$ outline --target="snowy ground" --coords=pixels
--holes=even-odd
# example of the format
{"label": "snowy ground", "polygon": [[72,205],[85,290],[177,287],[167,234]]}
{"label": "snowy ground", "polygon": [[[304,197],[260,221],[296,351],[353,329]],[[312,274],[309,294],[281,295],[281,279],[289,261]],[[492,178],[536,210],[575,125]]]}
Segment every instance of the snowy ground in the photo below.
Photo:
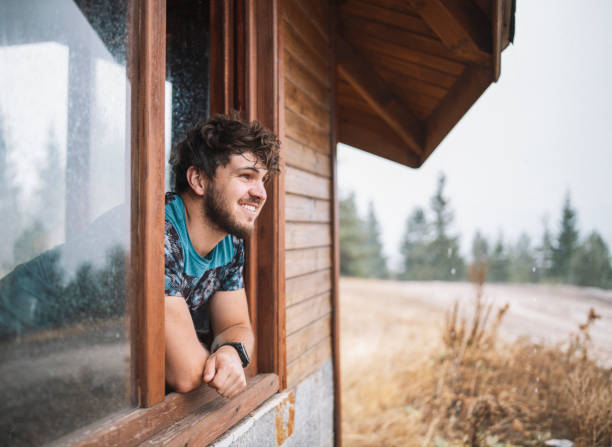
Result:
{"label": "snowy ground", "polygon": [[[578,326],[586,321],[589,309],[593,308],[602,317],[593,324],[590,330],[595,352],[598,356],[600,362],[608,366],[612,365],[612,292],[598,289],[566,286],[509,284],[484,284],[484,301],[492,302],[495,310],[507,303],[510,307],[500,328],[500,336],[506,340],[511,341],[523,335],[537,342],[560,343],[568,342],[570,334],[578,332]],[[350,278],[341,278],[340,291],[343,302],[343,317],[350,317],[345,313],[351,313],[351,299],[362,304],[371,301],[375,301],[373,308],[385,309],[396,316],[407,315],[406,323],[414,319],[414,314],[422,314],[422,319],[431,319],[438,327],[443,321],[443,313],[452,306],[455,301],[459,301],[461,309],[469,313],[473,308],[476,292],[472,283],[386,281]]]}

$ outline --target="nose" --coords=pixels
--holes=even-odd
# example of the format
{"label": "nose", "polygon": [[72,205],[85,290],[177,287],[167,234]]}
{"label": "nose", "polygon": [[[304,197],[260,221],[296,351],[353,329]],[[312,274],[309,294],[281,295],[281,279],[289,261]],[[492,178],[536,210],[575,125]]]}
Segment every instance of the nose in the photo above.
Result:
{"label": "nose", "polygon": [[254,197],[258,198],[260,201],[260,205],[264,205],[262,204],[266,201],[267,195],[267,194],[263,181],[257,181],[249,191],[249,194]]}

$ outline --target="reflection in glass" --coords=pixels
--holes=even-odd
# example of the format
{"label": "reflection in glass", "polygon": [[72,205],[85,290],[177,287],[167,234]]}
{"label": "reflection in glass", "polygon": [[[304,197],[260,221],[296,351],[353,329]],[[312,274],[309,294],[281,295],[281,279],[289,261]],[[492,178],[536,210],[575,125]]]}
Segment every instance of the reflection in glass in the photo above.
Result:
{"label": "reflection in glass", "polygon": [[[168,161],[171,147],[183,138],[187,130],[198,121],[209,114],[209,14],[210,6],[208,0],[187,0],[180,2],[167,2],[166,79],[166,161]],[[166,188],[170,190],[171,178],[167,165],[166,170]]]}
{"label": "reflection in glass", "polygon": [[0,421],[0,445],[29,445],[47,442],[127,406],[129,361],[125,316],[125,282],[129,237],[128,189],[129,155],[126,132],[128,112],[125,60],[126,10],[125,1],[4,0],[0,17],[0,135],[0,227],[4,230],[0,251]]}

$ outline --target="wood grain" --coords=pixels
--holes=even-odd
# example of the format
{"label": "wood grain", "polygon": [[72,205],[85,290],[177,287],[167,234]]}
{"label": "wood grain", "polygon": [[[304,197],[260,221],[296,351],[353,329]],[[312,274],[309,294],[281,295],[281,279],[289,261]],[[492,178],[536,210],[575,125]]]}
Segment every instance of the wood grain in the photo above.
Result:
{"label": "wood grain", "polygon": [[415,32],[425,36],[435,37],[435,35],[425,22],[419,17],[394,10],[388,9],[374,3],[370,3],[360,0],[349,0],[342,2],[340,12],[342,17],[354,16],[363,18],[383,24],[397,27]]}
{"label": "wood grain", "polygon": [[279,387],[278,377],[273,374],[262,374],[249,379],[247,389],[237,396],[230,400],[218,397],[203,407],[192,412],[188,415],[155,435],[140,445],[149,447],[162,445],[167,446],[207,445],[218,437],[252,411],[264,401],[278,391]]}
{"label": "wood grain", "polygon": [[326,32],[324,35],[315,25],[309,16],[309,12],[305,11],[304,7],[308,8],[308,6],[297,0],[285,0],[283,3],[283,17],[293,28],[303,41],[319,58],[326,67],[329,62],[327,51],[321,51],[328,47],[329,37]]}
{"label": "wood grain", "polygon": [[286,135],[291,138],[311,148],[322,152],[323,153],[329,153],[329,132],[322,129],[304,119],[290,109],[285,108],[285,115]]}
{"label": "wood grain", "polygon": [[297,141],[287,137],[284,142],[285,151],[284,152],[287,165],[325,177],[331,177],[329,155],[312,149],[303,145]]}
{"label": "wood grain", "polygon": [[290,335],[309,325],[310,324],[315,321],[330,313],[331,309],[331,296],[329,292],[327,292],[320,295],[310,298],[288,308],[287,311],[287,334]]}
{"label": "wood grain", "polygon": [[286,208],[285,212],[286,220],[292,222],[331,222],[330,209],[330,202],[327,200],[322,200],[291,194],[286,194]]}
{"label": "wood grain", "polygon": [[287,336],[287,361],[290,363],[295,360],[318,343],[331,335],[331,314],[328,314],[312,322],[306,326]]}
{"label": "wood grain", "polygon": [[332,353],[331,341],[331,337],[327,337],[297,359],[288,365],[288,387],[293,387],[312,373],[316,371],[325,360],[329,359]]}
{"label": "wood grain", "polygon": [[329,102],[330,90],[329,86],[319,81],[315,77],[311,76],[307,69],[288,51],[283,51],[284,67],[285,65],[284,73],[285,77],[307,94],[321,106],[324,108],[329,108]]}
{"label": "wood grain", "polygon": [[[152,407],[144,409],[133,409],[122,411],[72,433],[54,442],[52,446],[63,446],[68,445],[78,447],[111,446],[132,446],[139,445],[160,431],[202,408],[210,408],[209,404],[219,397],[215,390],[205,385],[187,394],[171,393],[160,403]],[[249,379],[249,387],[263,379],[274,379],[269,376],[260,376],[257,380]]]}
{"label": "wood grain", "polygon": [[[257,261],[257,360],[258,372],[274,373],[279,377],[281,390],[286,386],[285,288],[285,168],[281,162],[281,172],[266,185],[268,200],[257,221],[256,232],[258,256]],[[281,54],[281,37],[279,31],[279,5],[277,0],[253,0],[246,3],[247,19],[247,48],[249,48],[249,76],[255,79],[249,86],[249,101],[254,114],[249,118],[257,120],[283,138],[283,132],[279,110],[284,100],[280,80],[283,76],[279,54]],[[281,143],[281,160],[283,156]]]}
{"label": "wood grain", "polygon": [[376,112],[417,156],[423,151],[424,136],[422,123],[416,118],[412,112],[371,67],[365,59],[351,47],[351,45],[342,38],[337,38],[336,43],[336,53],[338,70],[342,75],[360,95]]}
{"label": "wood grain", "polygon": [[287,222],[285,226],[286,230],[285,234],[286,242],[285,240],[286,250],[295,249],[327,246],[331,244],[331,226],[326,223],[299,223]]}
{"label": "wood grain", "polygon": [[329,199],[331,195],[331,180],[328,178],[319,176],[302,170],[287,166],[285,170],[285,182],[286,192],[319,199]]}
{"label": "wood grain", "polygon": [[331,270],[328,269],[323,270],[288,279],[286,280],[287,299],[286,303],[288,307],[313,297],[330,291],[331,287]]}
{"label": "wood grain", "polygon": [[330,87],[329,70],[327,63],[321,59],[318,53],[310,49],[294,29],[291,23],[283,20],[283,34],[285,41],[285,49],[293,55],[306,69],[310,74],[317,78],[317,80],[327,87]]}
{"label": "wood grain", "polygon": [[306,93],[299,88],[289,80],[286,80],[285,87],[285,103],[287,108],[294,112],[302,118],[307,120],[324,131],[329,133],[329,110],[326,108],[319,105]]}
{"label": "wood grain", "polygon": [[164,88],[166,59],[165,54],[165,0],[139,0],[132,3],[130,14],[130,42],[128,60],[132,88],[131,93],[131,253],[130,257],[131,283],[129,310],[131,323],[132,393],[134,403],[141,407],[149,407],[163,400],[165,385],[164,284],[164,224]]}
{"label": "wood grain", "polygon": [[382,40],[370,35],[368,39],[361,39],[361,35],[357,32],[353,30],[348,30],[345,35],[348,41],[354,45],[359,52],[367,56],[371,52],[388,55],[399,60],[413,63],[437,70],[441,72],[457,76],[463,72],[466,64],[458,61],[443,57],[433,55],[420,51],[415,50],[409,51],[404,47],[395,43]]}
{"label": "wood grain", "polygon": [[286,274],[288,279],[297,276],[318,271],[332,267],[332,258],[331,247],[318,247],[316,248],[311,248],[292,250],[288,250],[285,257],[286,263]]}

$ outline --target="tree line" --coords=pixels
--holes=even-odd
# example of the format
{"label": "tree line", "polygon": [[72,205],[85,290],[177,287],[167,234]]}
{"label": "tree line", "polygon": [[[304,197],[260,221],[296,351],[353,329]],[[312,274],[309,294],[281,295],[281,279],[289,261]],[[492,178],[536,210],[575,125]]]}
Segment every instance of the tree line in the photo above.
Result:
{"label": "tree line", "polygon": [[400,271],[391,273],[383,253],[379,225],[371,202],[365,219],[358,214],[353,192],[340,201],[340,273],[349,276],[387,278],[391,277],[404,280],[435,280],[456,281],[469,279],[473,267],[486,271],[487,282],[548,283],[563,283],[612,289],[612,266],[608,246],[600,234],[595,230],[581,238],[577,222],[577,212],[573,207],[568,192],[562,206],[558,230],[555,234],[545,224],[540,240],[535,244],[524,231],[515,242],[506,241],[501,233],[495,240],[490,240],[478,230],[473,235],[469,259],[465,259],[459,251],[460,235],[450,231],[455,217],[445,192],[446,177],[441,173],[435,191],[429,202],[429,208],[415,207],[408,216],[399,249],[402,261]]}

